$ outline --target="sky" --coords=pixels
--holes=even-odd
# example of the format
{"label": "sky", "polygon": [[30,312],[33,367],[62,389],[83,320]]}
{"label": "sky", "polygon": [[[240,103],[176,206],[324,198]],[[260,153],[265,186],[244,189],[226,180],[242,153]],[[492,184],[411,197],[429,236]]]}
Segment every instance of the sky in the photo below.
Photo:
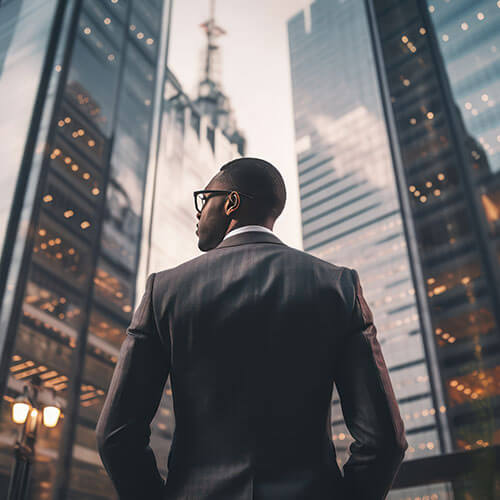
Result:
{"label": "sky", "polygon": [[[232,104],[238,125],[247,138],[246,156],[253,156],[265,159],[277,167],[284,177],[287,188],[287,204],[275,227],[275,233],[287,244],[297,248],[302,248],[293,116],[287,30],[287,20],[309,4],[309,0],[217,0],[215,10],[216,23],[228,32],[218,40],[221,50],[221,77],[222,85]],[[200,54],[206,43],[206,36],[200,25],[209,18],[209,0],[174,0],[172,15],[168,64],[187,93],[193,98],[200,78]]]}

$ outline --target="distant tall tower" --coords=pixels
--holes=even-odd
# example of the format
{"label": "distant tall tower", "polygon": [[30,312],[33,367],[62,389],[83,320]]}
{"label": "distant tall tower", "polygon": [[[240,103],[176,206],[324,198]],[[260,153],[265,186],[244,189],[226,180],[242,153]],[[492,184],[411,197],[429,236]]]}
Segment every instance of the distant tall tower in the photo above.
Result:
{"label": "distant tall tower", "polygon": [[237,145],[238,152],[242,155],[244,155],[246,141],[244,137],[237,127],[228,96],[223,92],[220,80],[221,74],[220,48],[216,42],[217,38],[227,33],[226,31],[215,23],[215,0],[210,0],[210,16],[208,20],[201,24],[201,26],[205,32],[207,37],[207,43],[204,58],[203,73],[198,88],[198,96],[196,100],[196,104],[202,115],[209,116],[214,127],[219,127],[232,143]]}

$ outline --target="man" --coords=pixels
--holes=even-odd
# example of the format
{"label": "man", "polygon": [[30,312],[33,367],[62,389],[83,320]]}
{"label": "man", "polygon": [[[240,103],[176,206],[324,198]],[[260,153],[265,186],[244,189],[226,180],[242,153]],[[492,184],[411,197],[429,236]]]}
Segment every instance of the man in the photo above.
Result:
{"label": "man", "polygon": [[[400,414],[376,334],[372,314],[364,298],[357,271],[331,264],[285,245],[272,232],[274,222],[284,208],[286,195],[283,179],[274,167],[261,159],[243,158],[226,163],[203,191],[194,193],[198,217],[199,249],[208,252],[173,269],[148,276],[146,292],[130,324],[97,427],[97,439],[102,460],[122,499],[207,500],[379,500],[386,496],[408,446]],[[168,461],[168,477],[164,485],[149,444],[150,424],[158,406],[168,374],[171,378],[176,426]],[[333,382],[337,387],[346,424],[354,439],[350,457],[340,474],[331,437],[330,410]]]}

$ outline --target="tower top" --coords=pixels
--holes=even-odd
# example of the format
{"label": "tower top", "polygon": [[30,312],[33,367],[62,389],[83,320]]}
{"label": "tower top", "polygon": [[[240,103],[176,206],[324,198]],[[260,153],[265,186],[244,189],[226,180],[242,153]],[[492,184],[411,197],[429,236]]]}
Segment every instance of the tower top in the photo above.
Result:
{"label": "tower top", "polygon": [[209,19],[200,25],[205,32],[207,37],[207,41],[204,70],[204,80],[214,82],[218,79],[214,73],[216,66],[216,58],[218,54],[219,46],[215,43],[217,38],[227,33],[226,31],[215,23],[215,0],[210,0],[210,15]]}

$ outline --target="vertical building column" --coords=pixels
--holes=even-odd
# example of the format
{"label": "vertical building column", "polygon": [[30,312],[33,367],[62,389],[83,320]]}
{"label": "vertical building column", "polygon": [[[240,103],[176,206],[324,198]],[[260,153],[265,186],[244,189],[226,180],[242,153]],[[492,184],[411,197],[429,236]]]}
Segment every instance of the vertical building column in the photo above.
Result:
{"label": "vertical building column", "polygon": [[439,367],[439,363],[428,301],[425,281],[421,265],[421,258],[419,253],[415,228],[408,193],[401,152],[399,146],[397,131],[392,108],[383,55],[375,12],[372,0],[365,0],[366,8],[380,89],[395,175],[399,201],[403,218],[403,226],[410,259],[411,274],[415,285],[415,293],[428,369],[430,376],[433,403],[436,411],[439,435],[443,454],[451,452],[453,448],[447,413],[438,410],[442,407],[447,405]]}

